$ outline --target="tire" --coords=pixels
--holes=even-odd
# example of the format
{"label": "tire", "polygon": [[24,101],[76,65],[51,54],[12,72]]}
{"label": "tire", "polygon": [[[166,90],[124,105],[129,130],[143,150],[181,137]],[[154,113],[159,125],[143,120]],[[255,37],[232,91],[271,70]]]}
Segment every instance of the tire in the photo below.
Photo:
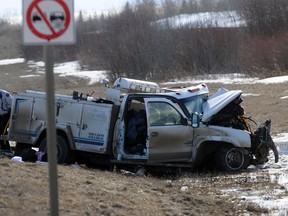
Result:
{"label": "tire", "polygon": [[[70,151],[67,141],[66,140],[66,139],[59,135],[57,135],[57,155],[58,163],[61,164],[68,163],[66,164],[71,164],[73,160],[72,155],[71,149]],[[47,154],[48,151],[47,146],[47,138],[45,137],[41,142],[39,146],[39,151],[41,151]]]}
{"label": "tire", "polygon": [[250,164],[250,160],[248,155],[244,155],[239,148],[231,147],[225,147],[221,149],[216,153],[215,162],[216,165],[219,170],[224,171],[231,172],[235,171],[239,171],[243,169],[246,169]]}
{"label": "tire", "polygon": [[244,155],[244,163],[241,169],[243,170],[248,168],[251,164],[251,159],[250,155]]}

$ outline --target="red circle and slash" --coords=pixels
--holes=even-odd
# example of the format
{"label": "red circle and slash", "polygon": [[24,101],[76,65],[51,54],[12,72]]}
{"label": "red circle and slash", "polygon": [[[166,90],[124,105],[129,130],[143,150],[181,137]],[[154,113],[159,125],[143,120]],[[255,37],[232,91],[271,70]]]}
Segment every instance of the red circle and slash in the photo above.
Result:
{"label": "red circle and slash", "polygon": [[[64,27],[64,28],[57,32],[51,24],[51,21],[49,21],[42,9],[39,7],[39,3],[46,1],[44,0],[36,0],[32,2],[27,11],[26,18],[28,26],[32,33],[39,38],[49,40],[57,38],[63,34],[68,29],[70,22],[70,18],[71,20],[69,9],[64,0],[54,0],[55,3],[57,3],[63,8],[65,16]],[[51,33],[50,34],[44,33],[38,30],[34,25],[32,21],[32,13],[33,9],[37,10],[44,22],[47,26]]]}

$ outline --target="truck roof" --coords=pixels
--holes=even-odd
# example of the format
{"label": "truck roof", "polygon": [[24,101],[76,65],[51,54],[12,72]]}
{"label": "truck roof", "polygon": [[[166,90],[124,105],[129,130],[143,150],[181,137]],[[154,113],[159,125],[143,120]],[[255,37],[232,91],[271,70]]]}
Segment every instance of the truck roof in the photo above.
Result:
{"label": "truck roof", "polygon": [[206,84],[199,84],[201,85],[187,87],[178,89],[170,89],[171,91],[167,93],[165,93],[178,99],[182,99],[199,95],[207,94],[208,96],[209,92],[208,87],[207,88]]}
{"label": "truck roof", "polygon": [[181,99],[198,95],[206,94],[210,94],[209,93],[208,87],[204,84],[199,84],[199,85],[182,88],[161,88],[157,83],[153,82],[151,82],[126,78],[121,77],[116,80],[111,88],[116,89],[122,91],[145,93],[161,93],[169,95],[174,97],[178,99]]}
{"label": "truck roof", "polygon": [[139,92],[152,93],[156,93],[163,92],[166,90],[162,90],[157,83],[153,82],[137,80],[136,79],[124,78],[121,77],[121,78],[116,79],[116,80],[113,85],[112,88],[122,90],[130,90]]}

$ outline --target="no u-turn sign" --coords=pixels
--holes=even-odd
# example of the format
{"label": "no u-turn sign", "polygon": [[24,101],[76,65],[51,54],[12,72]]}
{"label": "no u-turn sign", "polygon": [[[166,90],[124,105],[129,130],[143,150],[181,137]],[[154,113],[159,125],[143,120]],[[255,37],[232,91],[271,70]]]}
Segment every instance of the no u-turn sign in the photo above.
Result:
{"label": "no u-turn sign", "polygon": [[24,44],[30,45],[55,44],[71,44],[75,43],[74,11],[74,7],[73,0],[23,0],[23,40]]}

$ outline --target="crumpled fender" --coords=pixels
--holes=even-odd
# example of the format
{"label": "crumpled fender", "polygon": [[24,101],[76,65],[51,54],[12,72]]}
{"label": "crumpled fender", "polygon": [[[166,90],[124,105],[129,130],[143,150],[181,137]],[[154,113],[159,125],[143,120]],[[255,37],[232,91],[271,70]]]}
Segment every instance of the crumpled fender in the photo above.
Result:
{"label": "crumpled fender", "polygon": [[252,134],[252,146],[251,150],[253,155],[255,156],[255,160],[251,164],[257,165],[265,163],[268,161],[269,150],[271,149],[273,151],[275,159],[275,163],[277,163],[279,159],[279,154],[274,142],[270,134],[271,121],[270,119],[265,121],[265,123],[261,124],[259,128]]}

